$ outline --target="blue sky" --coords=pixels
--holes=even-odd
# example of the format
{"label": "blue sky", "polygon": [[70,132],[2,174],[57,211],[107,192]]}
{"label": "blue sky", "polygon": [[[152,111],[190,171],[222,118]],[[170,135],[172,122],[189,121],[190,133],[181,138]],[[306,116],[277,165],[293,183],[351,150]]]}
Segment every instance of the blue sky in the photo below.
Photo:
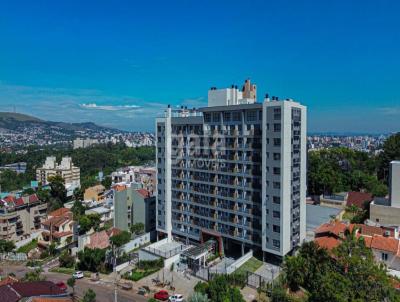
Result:
{"label": "blue sky", "polygon": [[19,112],[32,114],[44,119],[73,122],[90,121],[113,127],[131,130],[154,130],[154,118],[167,104],[197,106],[206,104],[207,91],[211,86],[226,87],[234,83],[240,85],[248,77],[257,84],[259,102],[266,92],[283,98],[290,97],[307,105],[309,109],[309,131],[386,132],[400,131],[400,1],[177,1],[16,1],[0,2],[0,111],[10,111],[15,106]]}

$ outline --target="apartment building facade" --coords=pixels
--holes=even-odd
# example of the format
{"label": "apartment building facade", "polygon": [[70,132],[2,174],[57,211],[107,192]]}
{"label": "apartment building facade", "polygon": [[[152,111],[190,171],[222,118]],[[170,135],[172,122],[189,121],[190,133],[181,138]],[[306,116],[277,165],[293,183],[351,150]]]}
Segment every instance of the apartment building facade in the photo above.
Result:
{"label": "apartment building facade", "polygon": [[241,247],[242,254],[248,249],[256,249],[279,256],[284,256],[303,241],[305,237],[306,153],[306,107],[291,100],[280,101],[275,97],[266,97],[262,103],[256,103],[256,87],[247,80],[241,92],[236,86],[225,89],[211,88],[208,95],[208,107],[197,109],[166,110],[165,116],[156,120],[157,158],[157,231],[169,237],[176,236],[184,238],[188,241],[203,242],[212,237],[217,239],[226,249]]}
{"label": "apartment building facade", "polygon": [[114,191],[114,226],[119,229],[129,231],[134,224],[143,223],[145,232],[154,232],[156,227],[156,198],[149,190],[142,188],[135,188],[134,186],[130,186]]}
{"label": "apartment building facade", "polygon": [[73,188],[80,187],[80,169],[73,164],[71,157],[63,157],[60,163],[58,164],[55,157],[51,156],[52,157],[47,157],[45,162],[43,166],[36,169],[36,180],[42,183],[43,185],[48,184],[48,178],[52,176],[59,175],[64,179],[67,190],[69,187]]}
{"label": "apartment building facade", "polygon": [[41,226],[41,221],[46,217],[47,207],[47,203],[40,201],[36,194],[17,198],[10,196],[0,200],[0,239],[18,241],[28,238],[32,232],[40,230]]}

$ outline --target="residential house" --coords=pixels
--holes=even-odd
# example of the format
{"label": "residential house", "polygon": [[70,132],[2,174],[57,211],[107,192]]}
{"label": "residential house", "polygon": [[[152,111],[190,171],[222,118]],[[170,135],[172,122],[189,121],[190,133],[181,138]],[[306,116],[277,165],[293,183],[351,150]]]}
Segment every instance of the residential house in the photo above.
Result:
{"label": "residential house", "polygon": [[[0,286],[0,301],[3,302],[38,301],[42,302],[44,300],[33,300],[40,298],[67,298],[68,295],[69,294],[59,288],[56,284],[50,281],[34,281],[32,282],[17,282],[10,284]],[[69,300],[60,300],[56,302],[66,302]],[[54,302],[54,300],[48,300],[45,302]]]}
{"label": "residential house", "polygon": [[350,232],[355,231],[355,236],[363,238],[367,247],[371,248],[376,261],[384,263],[389,268],[395,270],[400,270],[400,241],[398,235],[398,228],[389,228],[372,226],[361,224],[349,224],[339,221],[333,221],[322,225],[316,229],[314,242],[320,246],[320,247],[328,249],[330,251],[339,246],[345,237],[346,229]]}
{"label": "residential house", "polygon": [[71,210],[65,208],[61,208],[48,214],[48,219],[42,222],[42,233],[40,234],[38,244],[43,247],[48,247],[50,244],[55,243],[57,248],[60,249],[65,247],[71,244],[74,240],[74,236],[75,224]]}

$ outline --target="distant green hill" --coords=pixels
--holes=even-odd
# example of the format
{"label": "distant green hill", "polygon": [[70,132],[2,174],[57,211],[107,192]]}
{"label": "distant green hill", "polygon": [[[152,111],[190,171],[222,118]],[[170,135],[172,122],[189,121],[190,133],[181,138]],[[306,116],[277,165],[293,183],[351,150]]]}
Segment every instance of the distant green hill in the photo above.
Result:
{"label": "distant green hill", "polygon": [[41,122],[43,121],[35,117],[24,114],[11,112],[0,112],[0,122],[2,121],[13,120],[23,122]]}
{"label": "distant green hill", "polygon": [[97,125],[91,122],[75,123],[56,122],[50,121],[44,121],[38,118],[24,114],[19,113],[7,112],[0,112],[0,128],[11,130],[16,130],[22,127],[32,126],[37,125],[45,127],[58,127],[66,131],[80,131],[88,129],[96,131],[104,130],[108,129],[115,130],[110,128]]}

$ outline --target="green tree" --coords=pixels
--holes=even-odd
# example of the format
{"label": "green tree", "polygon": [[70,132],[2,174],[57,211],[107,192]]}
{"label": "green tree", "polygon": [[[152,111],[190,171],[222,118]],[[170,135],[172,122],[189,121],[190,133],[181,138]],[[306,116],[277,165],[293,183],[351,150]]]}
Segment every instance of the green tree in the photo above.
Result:
{"label": "green tree", "polygon": [[138,234],[136,235],[143,233],[145,227],[143,223],[136,223],[131,226],[131,233],[134,234]]}
{"label": "green tree", "polygon": [[400,131],[387,139],[384,144],[382,149],[383,151],[379,154],[378,159],[378,178],[388,184],[389,172],[389,165],[391,161],[396,160],[400,160]]}
{"label": "green tree", "polygon": [[74,298],[75,294],[75,287],[76,281],[74,277],[72,277],[67,280],[67,285],[72,288],[72,292],[73,290],[72,295]]}
{"label": "green tree", "polygon": [[289,256],[285,258],[284,267],[286,274],[286,280],[289,287],[292,291],[297,291],[304,282],[304,279],[303,268],[305,265],[305,260],[301,257]]}
{"label": "green tree", "polygon": [[85,293],[82,301],[85,302],[95,302],[96,300],[96,296],[95,292],[91,289],[89,288]]}
{"label": "green tree", "polygon": [[131,239],[131,235],[130,233],[126,231],[123,231],[119,233],[111,237],[110,236],[110,241],[112,244],[114,246],[118,248],[129,242]]}
{"label": "green tree", "polygon": [[45,277],[41,275],[41,270],[39,269],[36,270],[27,272],[24,277],[23,280],[27,282],[37,281],[41,281],[45,280]]}
{"label": "green tree", "polygon": [[74,220],[79,221],[80,217],[84,215],[85,213],[85,206],[82,204],[83,203],[77,200],[76,199],[71,209],[73,214]]}
{"label": "green tree", "polygon": [[93,272],[97,272],[102,271],[105,267],[104,261],[105,262],[106,251],[102,249],[97,249],[99,248],[93,249],[86,248],[82,251],[78,252],[78,257],[79,261],[78,266],[81,270],[87,270]]}
{"label": "green tree", "polygon": [[2,239],[0,239],[0,253],[6,253],[11,252],[15,249],[15,245],[13,241],[9,241]]}
{"label": "green tree", "polygon": [[59,175],[54,175],[56,176],[50,176],[48,179],[51,190],[50,193],[53,198],[63,204],[67,201],[67,192],[65,188],[65,183],[63,178]]}
{"label": "green tree", "polygon": [[109,190],[112,184],[112,180],[110,176],[106,176],[101,182],[101,184],[106,188],[104,189]]}
{"label": "green tree", "polygon": [[63,267],[70,268],[74,267],[75,263],[75,258],[71,255],[69,254],[67,250],[65,250],[60,254],[59,259],[60,267]]}
{"label": "green tree", "polygon": [[84,198],[84,190],[81,188],[75,188],[73,192],[73,195],[75,202],[80,201],[82,201]]}
{"label": "green tree", "polygon": [[92,228],[96,231],[99,229],[101,221],[101,216],[98,214],[90,214],[88,215],[84,215],[79,217],[79,230],[80,234],[84,234],[90,230]]}
{"label": "green tree", "polygon": [[194,292],[188,299],[187,301],[190,302],[209,302],[207,295],[199,292]]}

